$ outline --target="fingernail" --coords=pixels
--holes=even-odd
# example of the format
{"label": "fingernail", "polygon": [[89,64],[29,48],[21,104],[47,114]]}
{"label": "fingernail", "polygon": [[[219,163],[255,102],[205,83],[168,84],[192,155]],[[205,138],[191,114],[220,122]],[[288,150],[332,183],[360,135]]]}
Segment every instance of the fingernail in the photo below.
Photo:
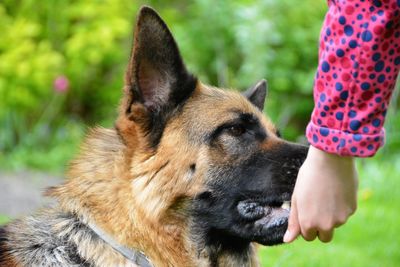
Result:
{"label": "fingernail", "polygon": [[283,240],[286,244],[287,243],[290,241],[290,233],[288,229],[285,233]]}

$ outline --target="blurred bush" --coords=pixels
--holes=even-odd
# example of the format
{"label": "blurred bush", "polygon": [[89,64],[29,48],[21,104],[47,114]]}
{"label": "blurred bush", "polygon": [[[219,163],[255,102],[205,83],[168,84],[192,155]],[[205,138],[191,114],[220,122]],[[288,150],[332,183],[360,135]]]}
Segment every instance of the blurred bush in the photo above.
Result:
{"label": "blurred bush", "polygon": [[[123,79],[123,72],[129,56],[135,15],[142,4],[153,6],[167,22],[175,36],[190,70],[198,75],[203,82],[223,87],[245,89],[264,77],[269,81],[269,98],[267,102],[267,112],[283,131],[285,138],[295,140],[302,136],[313,106],[312,97],[312,83],[317,61],[317,49],[319,33],[326,7],[325,0],[236,0],[152,1],[110,0],[93,1],[85,0],[44,1],[22,0],[3,0],[0,4],[0,103],[0,166],[16,168],[32,167],[42,169],[60,169],[76,150],[85,130],[85,125],[91,125],[95,122],[110,127],[115,117]],[[399,117],[392,115],[393,124],[398,125]],[[399,126],[390,127],[390,132],[398,132]],[[399,142],[395,140],[392,147],[400,147]]]}
{"label": "blurred bush", "polygon": [[9,158],[0,162],[13,167],[60,168],[76,147],[83,135],[85,122],[90,124],[94,121],[112,120],[122,82],[122,73],[129,50],[129,44],[133,18],[138,6],[129,0],[107,1],[3,1],[0,5],[0,30],[2,34],[0,41],[0,95],[3,99],[0,103],[0,146],[1,156]]}

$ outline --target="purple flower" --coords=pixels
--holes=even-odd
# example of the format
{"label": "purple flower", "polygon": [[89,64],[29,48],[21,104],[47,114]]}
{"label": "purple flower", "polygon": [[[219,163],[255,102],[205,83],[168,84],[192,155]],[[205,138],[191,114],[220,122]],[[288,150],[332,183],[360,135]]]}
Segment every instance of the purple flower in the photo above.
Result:
{"label": "purple flower", "polygon": [[67,77],[63,75],[62,75],[60,76],[59,76],[55,79],[53,84],[54,88],[55,91],[59,93],[63,93],[67,91],[69,88],[69,81]]}

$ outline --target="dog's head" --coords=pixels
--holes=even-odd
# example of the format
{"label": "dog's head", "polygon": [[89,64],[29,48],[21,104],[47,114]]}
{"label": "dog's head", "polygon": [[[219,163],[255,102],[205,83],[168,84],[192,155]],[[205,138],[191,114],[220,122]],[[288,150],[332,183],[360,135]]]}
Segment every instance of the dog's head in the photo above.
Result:
{"label": "dog's head", "polygon": [[167,224],[183,220],[188,221],[190,236],[210,245],[240,246],[254,241],[266,245],[281,243],[287,224],[289,211],[285,203],[290,200],[298,170],[306,155],[307,147],[290,143],[281,139],[275,127],[263,113],[267,86],[265,81],[261,81],[242,94],[235,91],[223,90],[202,84],[188,72],[179,53],[177,45],[164,22],[151,8],[143,7],[140,12],[135,31],[134,45],[125,78],[124,97],[121,103],[119,116],[116,126],[125,144],[132,149],[131,162],[134,178],[132,183],[135,199],[143,209],[143,214],[163,220]]}

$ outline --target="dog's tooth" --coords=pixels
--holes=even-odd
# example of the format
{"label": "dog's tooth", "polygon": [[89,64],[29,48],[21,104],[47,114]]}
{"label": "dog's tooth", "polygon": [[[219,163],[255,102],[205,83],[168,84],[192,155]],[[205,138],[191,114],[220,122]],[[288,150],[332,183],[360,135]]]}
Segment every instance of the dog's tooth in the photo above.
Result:
{"label": "dog's tooth", "polygon": [[290,201],[284,201],[281,207],[283,209],[289,211],[290,209]]}

